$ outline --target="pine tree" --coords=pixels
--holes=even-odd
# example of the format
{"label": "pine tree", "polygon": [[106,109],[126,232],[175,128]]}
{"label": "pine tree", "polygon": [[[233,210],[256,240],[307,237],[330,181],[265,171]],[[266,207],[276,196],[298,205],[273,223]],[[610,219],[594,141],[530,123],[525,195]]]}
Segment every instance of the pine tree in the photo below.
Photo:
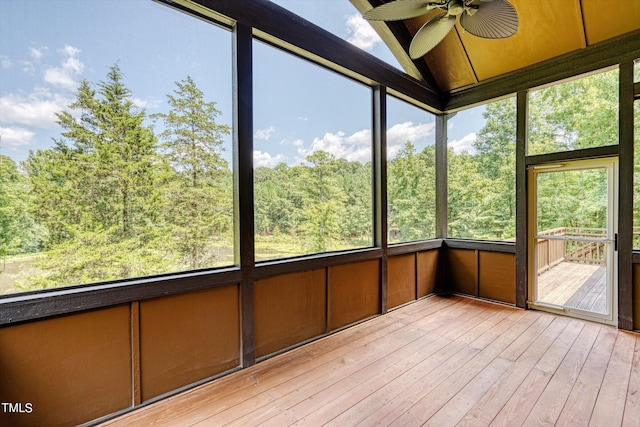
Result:
{"label": "pine tree", "polygon": [[215,107],[215,102],[205,102],[203,93],[189,75],[186,79],[176,83],[177,88],[172,95],[167,96],[171,111],[166,114],[157,114],[151,117],[163,120],[164,130],[159,136],[162,141],[162,148],[168,156],[175,175],[167,191],[168,213],[172,226],[171,240],[184,264],[192,269],[212,266],[216,259],[215,252],[211,244],[216,239],[225,238],[231,241],[232,207],[232,188],[231,173],[226,162],[221,156],[224,135],[231,133],[229,126],[216,123],[217,118],[221,112]]}
{"label": "pine tree", "polygon": [[45,287],[145,275],[166,271],[172,263],[162,246],[162,218],[158,211],[159,193],[157,189],[166,178],[162,159],[157,152],[157,140],[151,128],[144,125],[145,111],[134,106],[131,92],[123,83],[123,75],[117,64],[109,69],[106,80],[99,83],[95,91],[86,79],[79,86],[75,100],[67,110],[57,114],[59,124],[63,130],[62,135],[51,149],[32,152],[24,164],[30,176],[36,214],[51,233],[47,245],[49,251],[41,267],[49,273],[33,280],[38,286]]}

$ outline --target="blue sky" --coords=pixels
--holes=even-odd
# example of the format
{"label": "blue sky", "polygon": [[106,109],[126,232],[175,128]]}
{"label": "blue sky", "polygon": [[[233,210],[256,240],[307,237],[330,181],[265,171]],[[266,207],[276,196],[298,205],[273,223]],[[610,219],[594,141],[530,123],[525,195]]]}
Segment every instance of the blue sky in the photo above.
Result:
{"label": "blue sky", "polygon": [[[191,76],[209,100],[222,112],[217,121],[231,126],[231,36],[228,31],[190,17],[150,0],[0,0],[0,150],[0,154],[8,155],[17,161],[24,160],[30,150],[48,148],[60,134],[55,113],[63,110],[73,101],[77,84],[85,79],[94,85],[105,78],[109,67],[117,63],[121,69],[135,105],[150,114],[167,111],[166,95],[175,89],[175,82]],[[254,72],[256,109],[254,113],[255,165],[272,166],[282,161],[291,164],[302,163],[306,155],[319,148],[350,160],[367,161],[370,157],[370,89],[348,79],[256,42]],[[348,0],[277,0],[279,4],[399,68],[392,55]],[[412,140],[419,149],[433,142],[434,119],[430,114],[400,101],[389,101],[389,153],[392,157],[407,140]],[[461,127],[460,132],[450,130],[451,144],[468,143],[471,132]],[[231,138],[227,137],[225,156],[230,161]],[[161,130],[161,123],[155,123],[156,129]]]}

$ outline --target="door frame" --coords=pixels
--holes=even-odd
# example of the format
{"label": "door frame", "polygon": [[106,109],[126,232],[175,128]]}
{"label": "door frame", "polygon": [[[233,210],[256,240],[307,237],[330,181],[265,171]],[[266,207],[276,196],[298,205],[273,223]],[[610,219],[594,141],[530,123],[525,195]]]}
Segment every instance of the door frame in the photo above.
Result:
{"label": "door frame", "polygon": [[537,283],[537,252],[536,248],[537,230],[537,176],[542,173],[603,168],[607,170],[608,188],[607,237],[613,240],[618,232],[618,213],[619,193],[618,156],[593,159],[583,159],[563,161],[527,166],[527,189],[528,195],[527,212],[528,222],[527,231],[528,235],[527,254],[528,278],[527,307],[611,325],[618,326],[618,248],[613,244],[607,255],[607,290],[608,314],[604,315],[592,312],[536,301]]}

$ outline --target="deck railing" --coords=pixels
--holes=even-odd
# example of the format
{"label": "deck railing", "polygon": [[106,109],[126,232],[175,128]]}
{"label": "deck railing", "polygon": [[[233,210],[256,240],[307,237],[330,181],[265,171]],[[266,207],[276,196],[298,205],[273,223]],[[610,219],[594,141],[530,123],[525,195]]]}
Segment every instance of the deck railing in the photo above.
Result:
{"label": "deck railing", "polygon": [[[538,234],[542,235],[570,237],[568,240],[538,239],[537,247],[538,255],[538,274],[547,271],[562,262],[571,262],[592,265],[603,265],[606,263],[605,254],[605,242],[593,242],[581,240],[583,238],[602,238],[606,237],[606,229],[602,228],[585,228],[561,227],[555,229],[543,231]],[[576,237],[576,240],[572,240],[571,237]],[[635,235],[636,230],[634,230],[634,239]]]}

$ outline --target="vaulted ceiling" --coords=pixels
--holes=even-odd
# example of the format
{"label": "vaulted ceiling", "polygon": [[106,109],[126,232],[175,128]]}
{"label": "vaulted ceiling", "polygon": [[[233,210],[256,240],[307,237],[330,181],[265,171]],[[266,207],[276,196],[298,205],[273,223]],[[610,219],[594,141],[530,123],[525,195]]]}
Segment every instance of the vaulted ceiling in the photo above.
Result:
{"label": "vaulted ceiling", "polygon": [[[511,38],[493,40],[478,38],[465,32],[458,23],[442,42],[420,59],[412,61],[407,54],[411,38],[422,25],[442,10],[436,9],[423,16],[403,21],[371,23],[378,32],[408,73],[445,93],[455,91],[500,76],[613,39],[630,35],[640,37],[640,0],[508,0],[516,9],[519,19],[519,29]],[[361,13],[390,0],[350,0]]]}

